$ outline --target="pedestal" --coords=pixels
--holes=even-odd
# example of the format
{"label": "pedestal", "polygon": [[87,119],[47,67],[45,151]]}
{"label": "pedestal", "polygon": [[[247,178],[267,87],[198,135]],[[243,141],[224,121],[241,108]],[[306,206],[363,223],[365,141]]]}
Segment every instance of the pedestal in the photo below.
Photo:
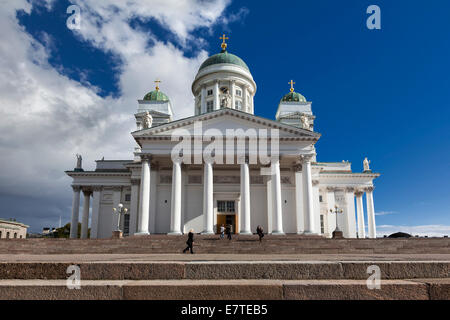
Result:
{"label": "pedestal", "polygon": [[332,237],[334,239],[341,239],[345,238],[343,236],[343,232],[339,230],[335,230],[334,232],[333,230]]}
{"label": "pedestal", "polygon": [[123,232],[121,231],[113,231],[112,234],[112,238],[115,239],[119,239],[123,238]]}

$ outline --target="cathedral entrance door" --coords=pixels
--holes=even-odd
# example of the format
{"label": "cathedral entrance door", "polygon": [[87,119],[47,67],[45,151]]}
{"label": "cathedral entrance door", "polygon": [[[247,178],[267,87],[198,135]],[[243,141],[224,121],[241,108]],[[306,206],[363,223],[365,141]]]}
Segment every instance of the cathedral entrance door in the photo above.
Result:
{"label": "cathedral entrance door", "polygon": [[220,233],[220,229],[223,224],[225,227],[229,226],[231,227],[231,231],[232,233],[236,233],[237,227],[236,222],[235,205],[235,201],[233,201],[221,200],[217,201],[217,233]]}

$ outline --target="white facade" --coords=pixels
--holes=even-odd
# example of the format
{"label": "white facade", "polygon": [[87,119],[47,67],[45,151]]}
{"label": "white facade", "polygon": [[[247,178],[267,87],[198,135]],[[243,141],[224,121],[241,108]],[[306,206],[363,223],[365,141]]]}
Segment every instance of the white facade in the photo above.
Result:
{"label": "white facade", "polygon": [[[281,101],[274,121],[254,115],[253,97],[256,91],[256,85],[249,71],[241,66],[230,63],[217,63],[200,69],[192,85],[195,101],[195,117],[172,121],[172,105],[166,101],[140,101],[135,115],[137,128],[132,134],[138,145],[131,160],[98,160],[96,171],[84,171],[79,167],[66,173],[73,178],[73,197],[72,226],[82,220],[82,237],[86,237],[90,220],[91,238],[110,238],[117,225],[118,216],[112,212],[121,202],[130,214],[121,219],[121,228],[127,235],[143,235],[156,233],[173,234],[187,233],[192,228],[196,233],[215,234],[221,224],[230,224],[236,233],[245,234],[256,233],[256,226],[261,225],[265,232],[276,234],[319,234],[329,238],[336,227],[336,214],[329,211],[337,205],[343,212],[337,216],[338,226],[346,238],[376,237],[373,197],[373,179],[380,175],[369,170],[359,173],[353,173],[349,162],[317,162],[315,144],[321,135],[313,131],[314,117],[310,101]],[[233,155],[222,162],[200,157],[212,144],[211,136],[226,136],[229,129],[246,136],[253,130],[260,132],[260,128],[279,132],[279,157],[274,157],[269,165],[258,158],[261,142],[266,140],[259,135],[253,142],[245,144],[243,149],[237,144],[225,142],[221,148],[215,147],[215,157],[221,150],[226,157],[232,149]],[[181,158],[172,157],[172,152],[180,143],[178,139],[172,139],[173,134],[181,131],[194,152],[191,157],[187,157],[185,148]],[[148,111],[154,120],[150,128],[143,125],[143,116]],[[83,209],[80,208],[80,196],[83,195]],[[366,210],[362,197],[366,193]],[[267,171],[271,174],[262,174],[261,168]],[[364,230],[366,221],[369,233]],[[76,237],[75,229],[71,236]]]}

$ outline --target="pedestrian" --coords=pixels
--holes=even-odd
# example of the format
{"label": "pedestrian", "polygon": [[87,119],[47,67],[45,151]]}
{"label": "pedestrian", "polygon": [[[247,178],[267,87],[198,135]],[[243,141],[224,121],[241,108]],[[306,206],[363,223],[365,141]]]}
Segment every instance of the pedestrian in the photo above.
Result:
{"label": "pedestrian", "polygon": [[191,254],[194,254],[193,250],[194,238],[194,231],[195,230],[191,229],[188,234],[188,238],[186,242],[187,246],[183,251],[183,253],[185,253],[189,250]]}
{"label": "pedestrian", "polygon": [[227,225],[226,231],[228,240],[232,240],[231,231],[231,226],[229,225]]}
{"label": "pedestrian", "polygon": [[262,238],[264,237],[263,229],[262,226],[258,225],[256,230],[259,237],[260,244],[262,242]]}
{"label": "pedestrian", "polygon": [[220,228],[220,239],[224,239],[225,228],[223,224],[222,224]]}

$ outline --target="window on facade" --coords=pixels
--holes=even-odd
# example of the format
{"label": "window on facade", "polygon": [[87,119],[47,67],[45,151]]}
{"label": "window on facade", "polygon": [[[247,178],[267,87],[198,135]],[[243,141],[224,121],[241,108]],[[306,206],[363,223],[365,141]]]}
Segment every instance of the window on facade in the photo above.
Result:
{"label": "window on facade", "polygon": [[125,200],[126,202],[130,202],[131,200],[131,194],[126,194],[125,196]]}
{"label": "window on facade", "polygon": [[242,95],[242,91],[238,89],[237,88],[235,93],[237,94],[235,95],[241,97]]}
{"label": "window on facade", "polygon": [[320,220],[321,234],[324,234],[324,216],[322,215],[320,215]]}
{"label": "window on facade", "polygon": [[17,238],[17,233],[14,233],[14,238]]}
{"label": "window on facade", "polygon": [[240,100],[236,100],[235,103],[235,109],[240,110],[242,110],[242,102]]}
{"label": "window on facade", "polygon": [[2,238],[2,231],[0,231],[0,238]]}
{"label": "window on facade", "polygon": [[323,200],[322,195],[319,195],[319,202],[323,202]]}
{"label": "window on facade", "polygon": [[10,234],[8,231],[6,234],[6,238],[9,238]]}
{"label": "window on facade", "polygon": [[127,213],[127,215],[124,215],[124,233],[125,235],[129,235],[129,229],[130,221],[130,217]]}
{"label": "window on facade", "polygon": [[235,202],[233,201],[218,201],[217,204],[217,208],[218,212],[235,212]]}
{"label": "window on facade", "polygon": [[212,101],[207,101],[207,112],[209,112],[213,111],[214,106],[214,102]]}
{"label": "window on facade", "polygon": [[213,90],[211,89],[209,90],[207,90],[207,96],[209,96],[213,95]]}

